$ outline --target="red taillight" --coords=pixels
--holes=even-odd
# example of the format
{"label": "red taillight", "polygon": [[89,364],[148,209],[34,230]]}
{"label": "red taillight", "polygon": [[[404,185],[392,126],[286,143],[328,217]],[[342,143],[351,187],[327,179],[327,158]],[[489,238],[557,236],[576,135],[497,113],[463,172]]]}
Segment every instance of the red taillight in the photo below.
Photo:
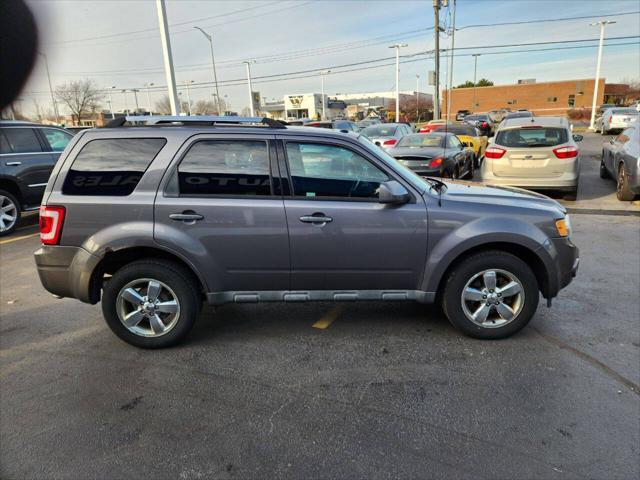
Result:
{"label": "red taillight", "polygon": [[487,128],[488,124],[487,122],[482,122],[481,127],[483,128]]}
{"label": "red taillight", "polygon": [[397,139],[390,139],[383,142],[383,145],[387,146],[391,146],[396,144],[397,143]]}
{"label": "red taillight", "polygon": [[562,147],[554,149],[553,148],[553,152],[557,158],[562,159],[574,158],[578,156],[579,151],[577,147],[571,146],[566,147]]}
{"label": "red taillight", "polygon": [[431,168],[433,168],[441,166],[443,159],[442,157],[436,157],[430,161],[429,166]]}
{"label": "red taillight", "polygon": [[65,215],[65,208],[61,206],[41,206],[40,209],[39,218],[40,236],[42,244],[47,245],[56,245],[59,243]]}
{"label": "red taillight", "polygon": [[495,146],[493,146],[488,148],[485,152],[485,156],[486,158],[497,159],[504,157],[503,156],[506,152],[506,150]]}
{"label": "red taillight", "polygon": [[429,127],[422,127],[419,131],[418,133],[429,133],[431,130],[431,128]]}

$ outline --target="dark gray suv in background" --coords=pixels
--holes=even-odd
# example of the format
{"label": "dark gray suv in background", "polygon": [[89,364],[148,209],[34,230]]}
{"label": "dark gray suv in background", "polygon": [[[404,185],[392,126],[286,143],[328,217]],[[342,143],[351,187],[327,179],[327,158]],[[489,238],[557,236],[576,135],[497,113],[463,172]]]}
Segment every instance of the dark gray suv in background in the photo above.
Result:
{"label": "dark gray suv in background", "polygon": [[268,119],[228,117],[129,117],[104,128],[80,132],[67,147],[49,180],[40,213],[42,246],[34,255],[44,288],[56,295],[94,304],[100,301],[107,324],[121,338],[138,347],[154,348],[172,345],[183,339],[196,321],[203,301],[216,305],[228,303],[380,300],[441,303],[449,320],[464,333],[478,338],[493,339],[509,336],[524,327],[536,312],[540,291],[549,303],[577,272],[578,250],[571,241],[571,226],[564,207],[547,197],[519,189],[478,186],[418,177],[358,133],[286,126]]}

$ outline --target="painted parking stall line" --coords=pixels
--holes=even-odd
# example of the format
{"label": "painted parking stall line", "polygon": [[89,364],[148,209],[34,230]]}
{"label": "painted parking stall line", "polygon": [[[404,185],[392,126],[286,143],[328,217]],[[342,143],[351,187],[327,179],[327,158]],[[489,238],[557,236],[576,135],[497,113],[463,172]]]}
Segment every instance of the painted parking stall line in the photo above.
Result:
{"label": "painted parking stall line", "polygon": [[313,328],[322,329],[327,329],[337,318],[341,314],[343,310],[343,306],[336,306],[331,309],[317,321],[312,325]]}

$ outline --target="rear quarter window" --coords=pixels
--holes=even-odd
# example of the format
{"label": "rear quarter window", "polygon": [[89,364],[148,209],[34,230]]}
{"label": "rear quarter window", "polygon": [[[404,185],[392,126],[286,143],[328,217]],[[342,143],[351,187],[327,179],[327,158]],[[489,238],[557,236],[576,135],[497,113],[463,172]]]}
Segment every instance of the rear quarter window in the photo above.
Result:
{"label": "rear quarter window", "polygon": [[568,142],[568,129],[551,127],[543,128],[518,128],[499,131],[496,137],[495,144],[502,146],[514,148],[524,148],[549,147],[562,144]]}
{"label": "rear quarter window", "polygon": [[97,139],[88,142],[77,155],[68,172],[63,185],[62,193],[68,195],[125,196],[132,193],[142,176],[153,160],[167,142],[165,138],[122,138],[120,139]]}

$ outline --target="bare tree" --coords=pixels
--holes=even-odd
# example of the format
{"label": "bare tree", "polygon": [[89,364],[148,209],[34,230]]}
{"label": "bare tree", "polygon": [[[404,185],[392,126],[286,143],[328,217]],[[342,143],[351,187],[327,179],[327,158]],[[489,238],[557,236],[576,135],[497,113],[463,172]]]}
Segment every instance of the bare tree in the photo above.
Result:
{"label": "bare tree", "polygon": [[[160,100],[155,102],[155,112],[164,115],[170,115],[171,113],[170,101],[168,95],[163,95]],[[185,112],[185,113],[189,111],[188,105],[186,101],[181,101],[181,112]]]}
{"label": "bare tree", "polygon": [[103,95],[100,92],[93,81],[89,79],[73,81],[57,87],[55,91],[56,98],[68,107],[72,115],[72,120],[74,124],[80,124],[82,117],[91,112],[95,112]]}
{"label": "bare tree", "polygon": [[[218,109],[216,102],[209,100],[200,100],[196,102],[195,107],[192,107],[192,112],[197,115],[217,115],[221,114]],[[224,114],[225,108],[225,103],[223,99],[219,100]]]}

